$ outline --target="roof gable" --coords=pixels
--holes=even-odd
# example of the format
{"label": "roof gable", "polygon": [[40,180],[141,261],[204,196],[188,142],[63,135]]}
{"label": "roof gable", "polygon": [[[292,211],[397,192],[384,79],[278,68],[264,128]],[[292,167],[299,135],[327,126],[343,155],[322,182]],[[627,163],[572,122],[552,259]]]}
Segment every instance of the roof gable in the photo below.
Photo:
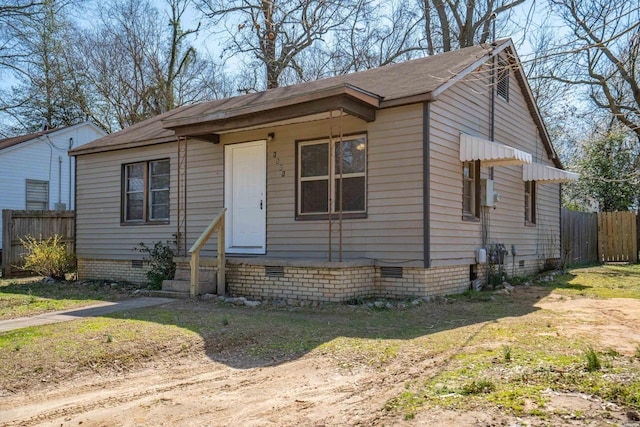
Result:
{"label": "roof gable", "polygon": [[97,134],[105,135],[105,132],[91,122],[88,121],[74,125],[50,129],[3,139],[0,139],[0,151],[12,147],[35,140],[46,135],[53,136],[58,133],[62,134],[84,126],[89,126],[95,130]]}

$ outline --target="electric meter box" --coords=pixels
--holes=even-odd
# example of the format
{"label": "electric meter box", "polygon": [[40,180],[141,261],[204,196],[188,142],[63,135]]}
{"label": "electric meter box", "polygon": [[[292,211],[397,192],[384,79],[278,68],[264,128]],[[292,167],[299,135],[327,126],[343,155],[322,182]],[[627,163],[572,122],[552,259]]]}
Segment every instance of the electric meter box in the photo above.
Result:
{"label": "electric meter box", "polygon": [[476,262],[479,264],[486,264],[487,262],[487,252],[485,248],[477,248],[476,251]]}
{"label": "electric meter box", "polygon": [[480,185],[481,189],[480,193],[481,201],[481,205],[489,207],[495,207],[495,203],[496,199],[494,191],[494,181],[491,179],[481,179]]}

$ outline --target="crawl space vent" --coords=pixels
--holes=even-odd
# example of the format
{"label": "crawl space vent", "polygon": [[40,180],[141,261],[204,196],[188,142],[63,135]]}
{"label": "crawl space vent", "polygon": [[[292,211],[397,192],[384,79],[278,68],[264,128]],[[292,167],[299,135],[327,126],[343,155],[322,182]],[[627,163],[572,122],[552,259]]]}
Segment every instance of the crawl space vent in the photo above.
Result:
{"label": "crawl space vent", "polygon": [[281,266],[265,266],[265,273],[266,277],[284,277],[284,268]]}
{"label": "crawl space vent", "polygon": [[403,276],[403,268],[401,267],[383,267],[385,266],[381,267],[381,277],[384,278],[402,278]]}
{"label": "crawl space vent", "polygon": [[143,268],[143,261],[141,260],[132,260],[131,263],[131,267],[134,268]]}

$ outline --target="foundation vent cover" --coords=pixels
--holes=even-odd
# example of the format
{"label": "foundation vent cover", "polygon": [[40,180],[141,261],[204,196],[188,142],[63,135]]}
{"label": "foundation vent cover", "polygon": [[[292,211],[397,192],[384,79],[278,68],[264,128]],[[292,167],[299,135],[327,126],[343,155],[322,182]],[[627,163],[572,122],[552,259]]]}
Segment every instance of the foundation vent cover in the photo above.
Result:
{"label": "foundation vent cover", "polygon": [[284,277],[284,268],[281,266],[265,266],[265,273],[266,277]]}
{"label": "foundation vent cover", "polygon": [[143,268],[143,261],[141,260],[132,260],[131,262],[131,266],[132,268],[136,268],[140,269]]}
{"label": "foundation vent cover", "polygon": [[381,277],[384,278],[403,278],[403,268],[401,267],[392,267],[384,266],[380,268],[381,272]]}

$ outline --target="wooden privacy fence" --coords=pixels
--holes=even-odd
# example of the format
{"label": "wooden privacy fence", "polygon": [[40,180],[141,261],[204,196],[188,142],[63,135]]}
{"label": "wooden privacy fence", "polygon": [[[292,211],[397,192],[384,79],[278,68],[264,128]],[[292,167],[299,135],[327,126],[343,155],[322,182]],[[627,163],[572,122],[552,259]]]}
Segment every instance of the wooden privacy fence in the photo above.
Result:
{"label": "wooden privacy fence", "polygon": [[562,254],[564,258],[564,262],[568,264],[584,264],[595,263],[599,261],[598,254],[598,225],[596,213],[579,212],[566,209],[562,209],[561,215],[562,243]]}
{"label": "wooden privacy fence", "polygon": [[603,262],[627,262],[636,263],[638,260],[637,218],[635,212],[603,212],[598,214],[598,243],[599,260]]}
{"label": "wooden privacy fence", "polygon": [[56,234],[62,236],[62,240],[67,246],[67,250],[71,253],[75,252],[75,211],[51,211],[29,210],[2,210],[2,278],[19,276],[29,274],[19,269],[23,263],[21,257],[26,251],[19,240],[31,236],[37,239],[51,237]]}

